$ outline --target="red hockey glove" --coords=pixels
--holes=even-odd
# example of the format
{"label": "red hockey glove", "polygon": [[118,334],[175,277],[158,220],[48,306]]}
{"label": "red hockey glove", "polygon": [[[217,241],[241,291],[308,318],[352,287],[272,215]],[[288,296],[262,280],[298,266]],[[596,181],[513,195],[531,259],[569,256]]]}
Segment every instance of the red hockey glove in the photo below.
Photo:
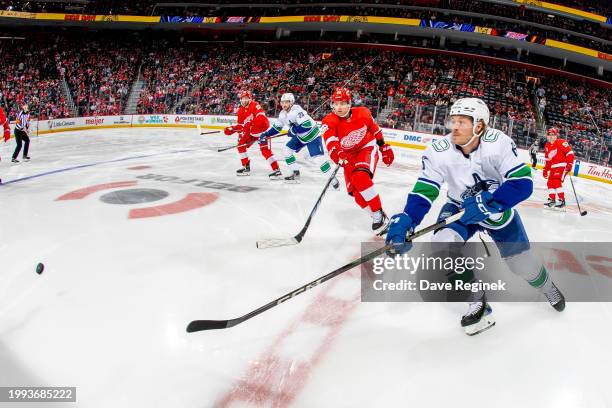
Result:
{"label": "red hockey glove", "polygon": [[393,151],[389,145],[385,143],[380,146],[379,149],[381,153],[383,162],[386,166],[390,166],[393,163],[394,159],[394,155]]}
{"label": "red hockey glove", "polygon": [[561,179],[563,183],[566,177],[570,172],[570,169],[566,168],[563,173],[562,177]]}
{"label": "red hockey glove", "polygon": [[9,141],[10,139],[10,131],[8,131],[4,133],[4,141],[5,143]]}
{"label": "red hockey glove", "polygon": [[543,176],[546,180],[548,177],[548,169],[544,169],[543,172]]}
{"label": "red hockey glove", "polygon": [[239,124],[231,126],[225,128],[224,131],[225,134],[228,135],[228,136],[238,132],[238,133],[243,131],[243,126]]}
{"label": "red hockey glove", "polygon": [[347,155],[346,154],[343,150],[339,149],[335,149],[330,153],[330,157],[335,164],[339,164],[340,166],[344,166],[348,161]]}

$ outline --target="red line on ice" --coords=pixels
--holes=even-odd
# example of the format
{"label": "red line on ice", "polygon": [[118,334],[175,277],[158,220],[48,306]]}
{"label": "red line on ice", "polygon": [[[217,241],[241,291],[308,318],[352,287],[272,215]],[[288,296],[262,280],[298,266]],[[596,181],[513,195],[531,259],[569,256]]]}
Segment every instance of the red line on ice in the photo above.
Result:
{"label": "red line on ice", "polygon": [[[359,266],[338,279],[328,283],[323,292],[318,295],[299,318],[295,320],[280,334],[266,351],[250,365],[246,372],[222,398],[215,406],[222,408],[231,407],[233,403],[245,403],[251,406],[257,406],[288,407],[295,399],[307,383],[312,370],[317,366],[329,350],[333,342],[350,315],[359,303],[360,297],[358,284],[355,293],[350,293],[346,300],[331,296],[330,293],[334,286],[343,279],[359,279],[359,270]],[[280,352],[283,342],[297,332],[304,323],[311,325],[318,325],[328,330],[325,336],[314,351],[310,360],[297,360],[283,357]]]}

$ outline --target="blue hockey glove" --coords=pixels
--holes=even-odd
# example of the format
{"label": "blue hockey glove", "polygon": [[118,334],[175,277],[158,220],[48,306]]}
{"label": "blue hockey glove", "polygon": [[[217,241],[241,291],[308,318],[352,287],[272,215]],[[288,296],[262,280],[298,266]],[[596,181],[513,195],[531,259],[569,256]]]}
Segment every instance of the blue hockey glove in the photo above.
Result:
{"label": "blue hockey glove", "polygon": [[406,242],[406,236],[410,233],[414,233],[414,223],[409,215],[405,213],[395,214],[391,219],[389,223],[390,227],[387,233],[385,241],[387,245],[392,244],[393,248],[387,251],[388,255],[393,256],[397,254],[402,254],[408,252],[412,247],[412,242]]}
{"label": "blue hockey glove", "polygon": [[268,137],[266,135],[264,131],[259,137],[259,144],[262,145],[267,145],[268,141]]}
{"label": "blue hockey glove", "polygon": [[470,197],[464,200],[462,207],[465,211],[459,222],[466,224],[476,224],[483,221],[493,215],[502,212],[500,205],[493,200],[492,194],[486,191],[483,191],[476,195],[477,196]]}

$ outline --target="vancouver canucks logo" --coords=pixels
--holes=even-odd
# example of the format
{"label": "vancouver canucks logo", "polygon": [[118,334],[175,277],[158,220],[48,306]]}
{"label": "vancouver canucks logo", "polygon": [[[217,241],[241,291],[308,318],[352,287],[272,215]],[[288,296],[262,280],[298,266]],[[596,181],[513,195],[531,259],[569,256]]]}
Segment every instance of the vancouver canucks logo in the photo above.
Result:
{"label": "vancouver canucks logo", "polygon": [[476,173],[472,174],[475,184],[469,187],[463,192],[461,196],[462,200],[475,196],[479,193],[483,191],[487,191],[491,190],[492,191],[496,190],[499,186],[498,182],[494,180],[484,180]]}

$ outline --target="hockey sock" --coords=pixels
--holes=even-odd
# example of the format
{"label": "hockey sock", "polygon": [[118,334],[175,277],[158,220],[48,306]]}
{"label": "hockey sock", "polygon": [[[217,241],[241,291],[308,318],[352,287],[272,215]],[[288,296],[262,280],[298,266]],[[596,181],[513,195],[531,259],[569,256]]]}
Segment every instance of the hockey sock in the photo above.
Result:
{"label": "hockey sock", "polygon": [[370,209],[367,207],[367,203],[360,193],[356,191],[354,191],[353,194],[355,201],[359,206],[360,208],[365,209],[369,212],[367,213],[371,213]]}
{"label": "hockey sock", "polygon": [[522,277],[533,287],[543,293],[548,293],[552,288],[552,281],[546,269],[539,260],[538,260],[532,255],[530,250],[528,250],[516,255],[504,259],[512,272]]}
{"label": "hockey sock", "polygon": [[557,194],[560,200],[566,201],[565,200],[564,192],[562,191],[558,191]]}
{"label": "hockey sock", "polygon": [[285,146],[283,152],[285,159],[285,161],[291,172],[298,171],[299,171],[299,166],[298,166],[296,158],[294,154],[294,150],[293,150],[287,146]]}
{"label": "hockey sock", "polygon": [[291,171],[297,171],[299,170],[299,166],[297,165],[295,156],[292,153],[291,155],[286,157],[285,160],[286,163]]}
{"label": "hockey sock", "polygon": [[549,189],[549,199],[554,200],[555,200],[555,193],[550,191]]}
{"label": "hockey sock", "polygon": [[267,146],[263,145],[259,147],[262,155],[268,162],[271,166],[271,167],[274,171],[279,170],[279,167],[277,162],[271,150]]}
{"label": "hockey sock", "polygon": [[241,163],[243,167],[247,165],[249,163],[249,159],[247,154],[246,152],[242,152],[238,155],[240,156]]}
{"label": "hockey sock", "polygon": [[367,172],[359,170],[353,172],[351,179],[353,185],[355,189],[363,198],[368,205],[370,209],[373,213],[379,211],[382,207],[381,201],[379,195],[374,187],[372,180]]}

